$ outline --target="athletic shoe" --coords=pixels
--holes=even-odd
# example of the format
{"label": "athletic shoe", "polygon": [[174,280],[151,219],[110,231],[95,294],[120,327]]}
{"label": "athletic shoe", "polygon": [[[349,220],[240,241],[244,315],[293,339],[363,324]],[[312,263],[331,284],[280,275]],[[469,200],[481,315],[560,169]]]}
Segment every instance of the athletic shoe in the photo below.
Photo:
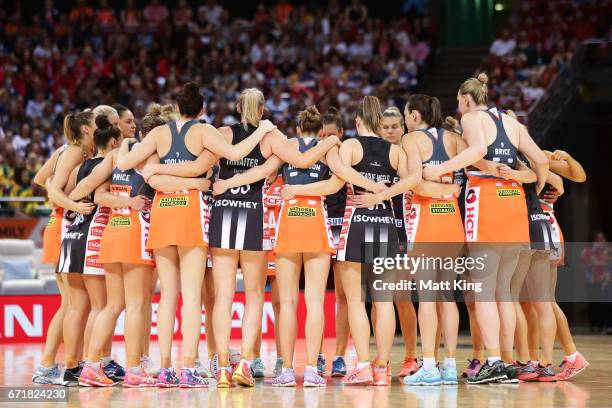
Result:
{"label": "athletic shoe", "polygon": [[504,364],[505,368],[505,372],[506,378],[499,381],[502,383],[506,384],[510,384],[519,383],[519,380],[516,368],[517,367],[513,364]]}
{"label": "athletic shoe", "polygon": [[229,352],[229,361],[232,371],[235,371],[241,360],[241,354],[238,350],[230,349]]}
{"label": "athletic shoe", "polygon": [[199,359],[196,359],[194,363],[194,369],[197,374],[201,377],[204,378],[211,378],[211,373],[210,373],[208,368],[202,365]]}
{"label": "athletic shoe", "polygon": [[82,386],[86,386],[109,387],[115,385],[115,382],[106,376],[100,364],[97,368],[94,368],[92,363],[86,363],[80,373],[79,377],[78,384]]}
{"label": "athletic shoe", "polygon": [[183,368],[180,372],[179,387],[182,388],[208,388],[208,381],[204,378],[201,377],[195,369],[193,370],[187,368]]}
{"label": "athletic shoe", "polygon": [[55,363],[49,367],[38,366],[35,371],[32,377],[32,381],[34,384],[45,385],[61,385],[62,383],[61,367],[60,364]]}
{"label": "athletic shoe", "polygon": [[499,381],[507,378],[506,375],[506,370],[504,364],[500,359],[492,364],[489,364],[488,361],[482,366],[476,375],[468,377],[468,384],[484,384]]}
{"label": "athletic shoe", "polygon": [[79,376],[81,372],[82,368],[81,364],[79,366],[72,368],[65,368],[62,381],[62,385],[70,387],[79,385]]}
{"label": "athletic shoe", "polygon": [[462,377],[465,378],[471,377],[476,375],[479,371],[482,366],[482,363],[477,359],[468,360],[469,364],[466,368],[462,374]]}
{"label": "athletic shoe", "polygon": [[326,362],[325,357],[323,354],[319,354],[317,358],[317,371],[318,375],[322,376],[325,374],[326,368]]}
{"label": "athletic shoe", "polygon": [[326,381],[324,377],[320,374],[317,366],[317,370],[311,367],[307,367],[304,372],[304,380],[303,387],[326,387]]}
{"label": "athletic shoe", "polygon": [[236,368],[233,372],[232,376],[232,380],[236,382],[237,384],[248,387],[252,387],[255,385],[255,381],[251,373],[250,365],[248,361],[242,358]]}
{"label": "athletic shoe", "polygon": [[157,380],[146,372],[146,370],[141,366],[138,371],[127,370],[123,383],[123,387],[130,388],[139,388],[156,387],[157,383]]}
{"label": "athletic shoe", "polygon": [[538,375],[538,377],[532,381],[545,382],[553,382],[557,381],[557,377],[553,367],[551,363],[545,367],[539,364],[536,368],[536,371]]}
{"label": "athletic shoe", "polygon": [[401,377],[405,377],[411,375],[412,375],[418,371],[419,367],[418,361],[414,358],[410,358],[406,357],[402,363],[401,370],[399,376]]}
{"label": "athletic shoe", "polygon": [[442,383],[445,385],[457,385],[458,383],[458,375],[457,371],[455,367],[444,367],[440,370],[440,374],[442,379]]}
{"label": "athletic shoe", "polygon": [[291,368],[287,369],[282,369],[282,372],[276,377],[271,381],[270,385],[274,387],[296,387],[295,371]]}
{"label": "athletic shoe", "polygon": [[281,374],[283,366],[283,359],[279,357],[278,356],[275,363],[274,372],[274,376],[277,377]]}
{"label": "athletic shoe", "polygon": [[331,376],[334,377],[343,377],[347,374],[347,369],[344,357],[340,356],[333,360],[332,365]]}
{"label": "athletic shoe", "polygon": [[141,356],[141,365],[146,373],[148,375],[155,378],[159,375],[160,369],[160,368],[154,366],[153,360],[148,356],[144,355],[145,356]]}
{"label": "athletic shoe", "polygon": [[222,368],[218,370],[217,383],[217,388],[229,388],[233,386],[232,375],[230,371],[230,370]]}
{"label": "athletic shoe", "polygon": [[263,378],[264,376],[265,368],[262,359],[258,357],[253,360],[251,364],[251,368],[252,376],[255,378]]}
{"label": "athletic shoe", "polygon": [[115,382],[119,382],[124,380],[125,375],[125,369],[121,365],[117,364],[114,360],[110,360],[109,362],[103,369],[107,377]]}
{"label": "athletic shoe", "polygon": [[390,382],[389,379],[390,377],[388,371],[388,366],[389,368],[388,364],[387,367],[373,367],[372,370],[373,380],[373,384],[377,386],[389,386]]}
{"label": "athletic shoe", "polygon": [[156,386],[162,388],[169,388],[178,387],[179,380],[173,368],[162,368],[157,378]]}
{"label": "athletic shoe", "polygon": [[538,377],[535,367],[529,361],[527,364],[523,364],[517,361],[515,363],[515,367],[517,378],[521,381],[530,381]]}
{"label": "athletic shoe", "polygon": [[367,385],[372,384],[373,380],[373,374],[372,370],[371,365],[367,365],[361,369],[355,368],[346,376],[345,376],[343,380],[343,384],[350,385]]}
{"label": "athletic shoe", "polygon": [[441,385],[443,382],[440,372],[438,368],[434,366],[431,370],[427,370],[422,366],[415,374],[408,376],[404,377],[403,382],[406,385],[419,386],[423,385],[428,386],[437,385]]}
{"label": "athletic shoe", "polygon": [[218,353],[214,353],[213,357],[210,361],[210,369],[211,375],[214,379],[218,377],[219,367]]}
{"label": "athletic shoe", "polygon": [[568,380],[572,378],[581,372],[589,366],[589,362],[578,352],[574,362],[570,362],[566,357],[561,364],[562,371],[556,376],[559,381],[564,381]]}

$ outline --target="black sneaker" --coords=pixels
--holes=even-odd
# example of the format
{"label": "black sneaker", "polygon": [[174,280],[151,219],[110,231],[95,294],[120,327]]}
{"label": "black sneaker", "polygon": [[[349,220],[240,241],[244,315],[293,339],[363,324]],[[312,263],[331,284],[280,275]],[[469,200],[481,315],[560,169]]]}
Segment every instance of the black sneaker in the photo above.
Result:
{"label": "black sneaker", "polygon": [[552,365],[550,364],[546,366],[543,366],[539,364],[536,368],[536,372],[538,373],[538,377],[533,381],[544,382],[553,382],[557,381],[557,376]]}
{"label": "black sneaker", "polygon": [[65,368],[63,376],[62,385],[69,387],[78,386],[79,384],[79,378],[81,371],[82,368],[79,364],[79,366],[72,368]]}
{"label": "black sneaker", "polygon": [[125,374],[125,369],[120,365],[113,360],[110,360],[108,364],[102,368],[107,377],[116,383],[124,380]]}
{"label": "black sneaker", "polygon": [[509,384],[519,383],[519,380],[516,368],[514,364],[504,364],[505,368],[505,371],[506,379],[504,379],[500,380],[500,383]]}
{"label": "black sneaker", "polygon": [[468,377],[467,384],[485,384],[502,380],[507,379],[506,373],[506,369],[503,362],[500,359],[491,365],[487,360],[482,366],[476,375]]}

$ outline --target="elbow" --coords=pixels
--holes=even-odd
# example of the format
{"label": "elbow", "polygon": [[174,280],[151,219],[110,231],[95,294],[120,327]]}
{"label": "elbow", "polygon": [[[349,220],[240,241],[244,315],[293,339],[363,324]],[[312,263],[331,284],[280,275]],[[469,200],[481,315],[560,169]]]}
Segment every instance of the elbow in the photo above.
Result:
{"label": "elbow", "polygon": [[579,183],[581,183],[585,182],[587,178],[586,173],[583,172],[579,174],[572,178],[572,181]]}
{"label": "elbow", "polygon": [[481,159],[485,157],[487,153],[487,147],[483,145],[482,146],[478,146],[475,150],[475,156],[477,156],[477,159]]}
{"label": "elbow", "polygon": [[155,190],[159,190],[160,189],[159,178],[155,176],[153,176],[149,178],[147,182],[148,185]]}

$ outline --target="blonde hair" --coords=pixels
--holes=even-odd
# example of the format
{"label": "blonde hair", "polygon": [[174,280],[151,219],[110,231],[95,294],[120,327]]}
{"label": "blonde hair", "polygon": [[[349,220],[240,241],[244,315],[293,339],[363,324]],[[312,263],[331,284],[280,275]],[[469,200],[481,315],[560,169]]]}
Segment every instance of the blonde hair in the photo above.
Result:
{"label": "blonde hair", "polygon": [[323,126],[320,113],[317,108],[313,104],[304,110],[300,111],[298,115],[298,125],[303,133],[318,133]]}
{"label": "blonde hair", "polygon": [[479,105],[483,105],[487,103],[488,97],[488,89],[487,85],[488,81],[488,76],[484,73],[480,73],[477,77],[473,77],[466,80],[460,85],[459,91],[461,95],[471,95],[475,103]]}
{"label": "blonde hair", "polygon": [[92,122],[95,118],[94,114],[91,110],[87,110],[82,112],[76,113],[70,113],[65,117],[64,122],[64,133],[70,145],[80,145],[82,135],[81,130],[81,126],[91,126]]}
{"label": "blonde hair", "polygon": [[238,104],[239,104],[241,112],[241,123],[250,124],[256,127],[259,125],[260,117],[259,109],[264,105],[265,101],[263,93],[258,88],[247,88],[242,91],[240,95]]}
{"label": "blonde hair", "polygon": [[458,120],[455,118],[451,116],[447,116],[444,121],[443,123],[443,127],[448,130],[459,134],[461,133],[461,126]]}
{"label": "blonde hair", "polygon": [[99,116],[104,116],[108,118],[109,116],[114,114],[115,115],[119,116],[119,115],[116,109],[109,105],[97,105],[93,110],[93,112],[96,117]]}
{"label": "blonde hair", "polygon": [[361,118],[365,126],[371,130],[377,133],[380,131],[383,115],[381,111],[380,103],[379,99],[375,96],[365,96],[358,106],[357,113],[357,117]]}
{"label": "blonde hair", "polygon": [[516,120],[518,120],[518,118],[516,114],[513,110],[507,110],[505,111],[506,115],[507,115],[511,117]]}
{"label": "blonde hair", "polygon": [[384,118],[391,118],[391,117],[400,119],[400,122],[403,122],[403,116],[399,109],[395,106],[391,106],[386,109],[385,110],[382,114]]}
{"label": "blonde hair", "polygon": [[156,103],[152,103],[149,107],[148,112],[144,117],[141,125],[143,137],[147,135],[151,130],[157,127],[180,119],[179,115],[171,104],[167,104],[162,106]]}

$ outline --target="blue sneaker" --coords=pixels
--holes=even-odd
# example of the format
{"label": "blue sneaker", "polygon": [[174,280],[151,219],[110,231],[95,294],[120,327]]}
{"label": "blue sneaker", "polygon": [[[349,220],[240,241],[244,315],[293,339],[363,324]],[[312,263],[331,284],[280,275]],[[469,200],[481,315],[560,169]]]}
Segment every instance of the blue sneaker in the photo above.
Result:
{"label": "blue sneaker", "polygon": [[102,368],[107,377],[115,382],[119,382],[124,380],[125,374],[125,369],[120,365],[113,360],[110,360],[108,364]]}
{"label": "blue sneaker", "polygon": [[458,374],[456,368],[450,367],[445,367],[440,370],[443,384],[446,385],[457,385],[458,383]]}
{"label": "blue sneaker", "polygon": [[318,375],[322,376],[325,374],[326,368],[326,364],[325,357],[323,354],[319,354],[317,360],[317,371]]}
{"label": "blue sneaker", "polygon": [[410,376],[404,377],[403,382],[406,385],[440,385],[443,383],[441,375],[439,370],[436,366],[427,372],[422,366],[416,373]]}
{"label": "blue sneaker", "polygon": [[256,378],[263,378],[264,376],[265,368],[262,359],[258,357],[253,360],[251,364],[251,372],[253,377]]}
{"label": "blue sneaker", "polygon": [[332,365],[331,376],[334,377],[342,377],[346,376],[347,372],[347,369],[344,357],[337,357],[337,358],[333,360]]}
{"label": "blue sneaker", "polygon": [[46,368],[41,365],[37,367],[35,372],[32,377],[32,381],[34,384],[45,385],[61,385],[62,383],[61,366],[56,363],[50,367]]}
{"label": "blue sneaker", "polygon": [[278,357],[277,358],[275,363],[274,372],[274,376],[277,377],[282,373],[283,363],[283,359]]}

